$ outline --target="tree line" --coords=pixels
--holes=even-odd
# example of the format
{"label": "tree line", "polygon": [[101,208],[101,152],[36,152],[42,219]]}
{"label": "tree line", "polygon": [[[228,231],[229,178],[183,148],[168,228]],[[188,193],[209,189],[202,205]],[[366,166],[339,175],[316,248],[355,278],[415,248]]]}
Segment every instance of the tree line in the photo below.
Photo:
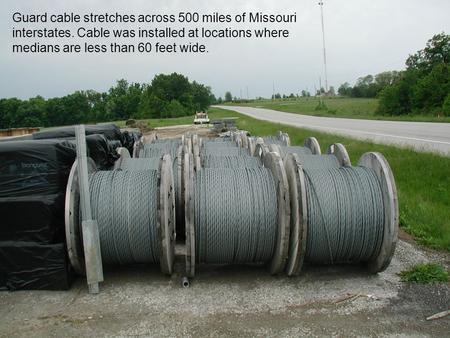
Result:
{"label": "tree line", "polygon": [[167,118],[191,115],[198,111],[207,109],[215,100],[210,88],[195,81],[191,81],[186,77],[180,74],[157,74],[149,84],[130,83],[124,79],[120,80],[106,92],[98,92],[93,90],[77,91],[66,96],[47,99],[39,96],[25,100],[14,98],[6,98],[0,99],[0,129],[17,127],[54,126],[111,121],[124,120],[131,118]]}
{"label": "tree line", "polygon": [[427,43],[425,48],[408,57],[406,61],[406,70],[380,73],[374,76],[368,75],[357,80],[356,84],[352,87],[347,83],[342,84],[338,89],[338,93],[343,96],[356,97],[379,97],[379,104],[378,113],[384,115],[427,114],[450,116],[450,71],[449,67],[450,55],[450,35],[442,33],[433,36]]}

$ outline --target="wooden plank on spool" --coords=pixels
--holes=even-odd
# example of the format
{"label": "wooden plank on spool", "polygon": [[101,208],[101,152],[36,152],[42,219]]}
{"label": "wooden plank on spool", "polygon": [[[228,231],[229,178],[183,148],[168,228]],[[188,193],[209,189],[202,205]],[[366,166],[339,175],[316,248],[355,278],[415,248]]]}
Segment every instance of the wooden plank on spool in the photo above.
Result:
{"label": "wooden plank on spool", "polygon": [[361,166],[373,169],[380,181],[383,199],[385,218],[383,233],[383,238],[380,250],[368,263],[368,268],[370,272],[377,273],[385,270],[389,264],[394,254],[398,238],[399,216],[397,191],[392,171],[386,159],[381,153],[375,152],[370,152],[362,155],[358,164]]}

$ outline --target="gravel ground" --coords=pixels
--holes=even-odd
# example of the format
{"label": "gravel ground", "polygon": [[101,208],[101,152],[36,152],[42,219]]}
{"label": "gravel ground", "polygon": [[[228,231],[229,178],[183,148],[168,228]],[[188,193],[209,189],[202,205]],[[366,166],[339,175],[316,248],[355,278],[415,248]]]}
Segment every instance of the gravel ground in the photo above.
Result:
{"label": "gravel ground", "polygon": [[[120,336],[185,336],[189,337],[206,336],[375,336],[437,336],[448,337],[450,330],[450,317],[428,322],[424,318],[450,308],[450,288],[448,284],[423,285],[401,283],[397,273],[419,262],[437,262],[449,266],[449,255],[421,249],[405,241],[399,241],[393,261],[389,268],[381,274],[370,276],[359,266],[309,267],[301,277],[291,278],[270,276],[264,267],[246,266],[209,266],[201,267],[190,288],[181,288],[180,283],[181,274],[176,274],[170,278],[160,274],[157,267],[132,267],[110,270],[106,270],[105,279],[99,295],[89,295],[82,279],[77,280],[70,291],[62,292],[38,291],[0,292],[0,337],[16,337],[35,336],[39,337]],[[176,268],[182,272],[182,263]]]}

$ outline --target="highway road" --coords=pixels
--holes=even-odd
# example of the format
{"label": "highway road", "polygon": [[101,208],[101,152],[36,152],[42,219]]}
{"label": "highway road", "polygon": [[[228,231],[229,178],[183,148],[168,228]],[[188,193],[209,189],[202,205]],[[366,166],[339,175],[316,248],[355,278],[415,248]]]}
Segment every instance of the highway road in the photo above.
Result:
{"label": "highway road", "polygon": [[419,151],[426,151],[437,152],[445,155],[450,156],[450,123],[411,122],[389,121],[355,119],[320,117],[288,113],[267,109],[237,106],[218,106],[216,107],[235,111],[252,117],[257,119],[299,127],[312,129],[324,132],[342,135],[364,140],[369,140],[376,143],[391,144],[404,147],[411,147]]}

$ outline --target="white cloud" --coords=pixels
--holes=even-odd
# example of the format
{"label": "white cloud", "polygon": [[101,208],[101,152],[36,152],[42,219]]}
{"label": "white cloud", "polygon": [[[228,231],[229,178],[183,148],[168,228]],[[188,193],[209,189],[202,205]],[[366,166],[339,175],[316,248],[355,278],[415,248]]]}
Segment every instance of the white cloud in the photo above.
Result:
{"label": "white cloud", "polygon": [[[230,0],[193,1],[99,0],[68,1],[38,0],[31,1],[2,0],[0,7],[0,97],[15,96],[25,98],[39,94],[48,97],[64,95],[78,89],[106,90],[116,79],[125,78],[132,82],[147,82],[157,73],[177,71],[211,86],[216,94],[221,96],[228,89],[235,95],[246,95],[246,86],[251,96],[269,96],[272,92],[272,82],[275,82],[276,90],[283,93],[298,92],[306,88],[313,90],[323,72],[319,5],[313,0],[242,1]],[[33,13],[71,11],[84,13],[89,12],[159,13],[170,12],[175,13],[180,10],[229,13],[233,14],[245,11],[281,12],[286,13],[298,12],[298,24],[290,25],[292,36],[285,40],[241,40],[223,39],[208,41],[209,53],[202,55],[112,55],[19,55],[11,53],[11,42],[12,14],[16,11]],[[394,69],[402,69],[407,55],[422,48],[431,36],[442,31],[449,32],[450,1],[446,0],[423,1],[419,0],[325,0],[325,24],[327,45],[329,84],[336,86],[345,81],[354,82],[358,76]],[[103,40],[91,40],[99,44]]]}

